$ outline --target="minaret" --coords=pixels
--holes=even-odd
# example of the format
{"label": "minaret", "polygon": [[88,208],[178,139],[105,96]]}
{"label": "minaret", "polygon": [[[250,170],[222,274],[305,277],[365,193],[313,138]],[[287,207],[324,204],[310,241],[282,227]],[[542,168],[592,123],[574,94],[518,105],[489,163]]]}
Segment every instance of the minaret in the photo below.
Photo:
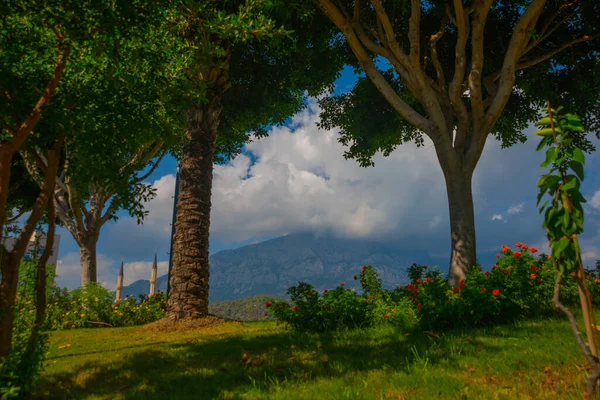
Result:
{"label": "minaret", "polygon": [[157,250],[155,250],[155,255],[152,267],[150,282],[150,286],[149,297],[154,295],[156,291],[157,275]]}
{"label": "minaret", "polygon": [[115,303],[120,301],[122,300],[121,296],[122,296],[123,283],[124,267],[123,258],[120,269],[120,271],[118,277],[116,289],[116,294]]}

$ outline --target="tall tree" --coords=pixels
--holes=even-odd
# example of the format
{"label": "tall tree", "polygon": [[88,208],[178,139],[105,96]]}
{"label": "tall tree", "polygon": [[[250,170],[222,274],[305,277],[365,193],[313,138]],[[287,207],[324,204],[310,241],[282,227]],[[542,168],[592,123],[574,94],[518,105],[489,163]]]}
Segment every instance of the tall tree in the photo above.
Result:
{"label": "tall tree", "polygon": [[[158,0],[114,1],[74,1],[50,0],[42,2],[31,0],[18,1],[10,0],[0,4],[0,116],[0,233],[4,231],[7,213],[8,196],[11,188],[11,173],[15,168],[13,160],[22,158],[41,186],[40,191],[12,250],[0,249],[1,271],[0,292],[0,359],[7,355],[11,347],[14,304],[19,273],[19,265],[35,227],[42,216],[54,189],[56,177],[61,165],[62,144],[72,142],[63,113],[50,111],[50,103],[59,97],[68,98],[69,94],[61,91],[63,79],[71,68],[93,62],[99,50],[108,44],[115,44],[135,33],[142,23],[153,24],[153,11],[162,10]],[[105,163],[101,162],[94,166],[100,171]]]}
{"label": "tall tree", "polygon": [[196,84],[197,92],[204,94],[205,100],[194,104],[186,113],[189,136],[181,155],[180,192],[178,200],[169,294],[166,318],[174,320],[199,317],[208,314],[209,270],[209,236],[213,164],[235,155],[249,139],[248,132],[254,132],[257,137],[265,136],[267,126],[282,123],[290,116],[303,108],[306,94],[315,96],[330,88],[342,65],[341,58],[327,43],[333,32],[319,17],[308,13],[304,4],[281,1],[251,0],[228,0],[217,2],[194,3],[182,9],[182,25],[185,38],[197,48],[188,74]]}
{"label": "tall tree", "polygon": [[51,121],[61,121],[61,126],[41,123],[37,130],[43,135],[51,134],[58,129],[66,130],[70,139],[65,151],[64,164],[57,178],[54,199],[59,220],[73,236],[80,248],[81,270],[81,285],[97,281],[96,247],[102,226],[115,218],[118,209],[125,209],[141,223],[146,214],[143,204],[155,195],[155,191],[145,181],[169,151],[179,152],[184,136],[184,119],[180,111],[186,105],[188,81],[182,71],[184,59],[183,42],[170,31],[175,28],[170,21],[172,7],[153,11],[152,24],[138,24],[135,31],[94,46],[79,50],[80,61],[65,74],[62,91],[47,111]]}
{"label": "tall tree", "polygon": [[[372,156],[380,150],[387,156],[400,143],[413,140],[420,145],[425,134],[432,141],[445,178],[450,211],[451,253],[449,281],[454,286],[476,262],[476,241],[472,189],[472,176],[489,136],[494,135],[506,147],[526,139],[521,131],[536,119],[546,97],[561,104],[567,102],[590,122],[596,122],[599,109],[600,87],[589,82],[597,82],[600,67],[597,61],[599,30],[600,2],[593,0],[576,0],[569,2],[558,0],[499,1],[489,0],[410,0],[314,0],[341,33],[333,39],[346,41],[348,62],[365,73],[350,93],[323,99],[322,127],[341,127],[341,142],[350,147],[345,156],[356,159],[364,166],[373,165]],[[575,91],[580,92],[577,96],[564,96]]]}

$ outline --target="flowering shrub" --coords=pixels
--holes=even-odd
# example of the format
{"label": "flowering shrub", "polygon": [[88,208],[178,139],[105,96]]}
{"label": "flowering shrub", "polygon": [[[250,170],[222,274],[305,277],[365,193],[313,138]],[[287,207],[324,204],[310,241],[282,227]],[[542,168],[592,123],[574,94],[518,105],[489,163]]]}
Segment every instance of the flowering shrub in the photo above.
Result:
{"label": "flowering shrub", "polygon": [[344,287],[346,282],[341,282],[339,286],[333,290],[326,290],[322,293],[318,293],[313,286],[302,282],[288,290],[292,304],[284,301],[267,302],[266,306],[279,321],[287,323],[294,329],[301,331],[309,331],[318,332],[348,328],[356,328],[372,326],[382,324],[390,324],[403,329],[408,329],[416,325],[417,319],[415,310],[407,300],[403,299],[394,300],[389,292],[381,288],[381,282],[376,272],[369,266],[364,266],[360,275],[355,276],[354,280],[360,281],[363,293],[359,295],[353,290]]}
{"label": "flowering shrub", "polygon": [[[497,261],[490,271],[483,271],[478,265],[470,269],[465,280],[459,280],[459,287],[450,288],[439,269],[415,264],[409,268],[408,273],[411,283],[394,291],[395,296],[407,299],[416,305],[422,325],[430,329],[458,326],[472,326],[509,321],[518,317],[548,315],[557,313],[552,301],[556,271],[551,258],[535,256],[537,248],[530,248],[525,244],[518,242],[514,251],[505,245],[497,256]],[[579,300],[574,276],[563,285],[561,297],[564,302],[573,304]],[[593,299],[600,303],[600,279],[591,271],[587,271],[588,279],[595,284],[590,283]]]}

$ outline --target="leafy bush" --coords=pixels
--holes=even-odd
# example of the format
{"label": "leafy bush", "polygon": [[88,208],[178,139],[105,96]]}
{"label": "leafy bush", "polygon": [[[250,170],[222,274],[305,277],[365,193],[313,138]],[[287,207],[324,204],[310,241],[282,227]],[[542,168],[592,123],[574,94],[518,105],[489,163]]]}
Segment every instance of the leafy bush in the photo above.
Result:
{"label": "leafy bush", "polygon": [[[35,299],[36,263],[35,259],[21,262],[19,272],[19,284],[15,302],[15,314],[12,347],[11,353],[0,364],[0,398],[4,399],[22,397],[26,397],[36,385],[48,346],[47,343],[48,337],[45,331],[40,332],[33,329],[35,321]],[[55,277],[55,267],[48,264],[47,273],[47,295],[48,297]]]}
{"label": "leafy bush", "polygon": [[287,323],[294,329],[301,331],[307,331],[320,332],[345,328],[358,328],[372,326],[386,323],[394,325],[402,329],[408,329],[416,325],[417,319],[415,311],[408,301],[404,299],[394,300],[388,291],[384,290],[381,286],[381,282],[376,272],[369,266],[364,266],[360,275],[353,278],[360,281],[363,291],[362,296],[345,287],[344,281],[335,289],[330,291],[326,290],[321,294],[315,291],[312,285],[302,282],[288,290],[292,304],[283,301],[267,302],[266,306],[271,310],[272,315],[280,321]]}
{"label": "leafy bush", "polygon": [[[422,328],[431,329],[485,325],[506,322],[519,318],[552,315],[557,313],[552,300],[556,271],[552,258],[543,254],[536,256],[537,249],[518,242],[514,251],[507,246],[502,246],[502,252],[497,255],[497,263],[488,271],[483,271],[479,265],[470,269],[465,280],[460,280],[458,287],[451,289],[442,271],[431,267],[414,264],[407,269],[410,283],[390,291],[383,289],[377,273],[369,266],[365,266],[360,276],[362,296],[346,288],[344,282],[334,290],[320,294],[315,291],[313,286],[302,282],[288,290],[292,304],[280,301],[266,303],[274,317],[300,331],[324,331],[345,328],[356,328],[386,323],[394,324],[405,329],[415,324],[417,316]],[[579,298],[575,276],[570,276],[562,284],[561,299],[564,304],[578,304]],[[600,304],[600,277],[598,271],[585,270],[591,295],[595,304]]]}
{"label": "leafy bush", "polygon": [[[396,289],[392,294],[397,298],[406,298],[416,305],[422,326],[429,329],[436,329],[460,326],[473,326],[505,322],[518,318],[557,314],[552,301],[556,271],[550,258],[534,257],[536,250],[518,242],[515,252],[507,246],[502,246],[502,252],[497,255],[498,261],[490,270],[484,272],[477,265],[469,271],[465,280],[459,280],[459,287],[450,288],[439,269],[415,264],[409,268],[410,283],[403,288]],[[575,304],[579,299],[574,277],[565,282],[561,294],[562,301],[568,304]],[[600,279],[591,271],[587,271],[588,284],[596,303],[600,301]]]}

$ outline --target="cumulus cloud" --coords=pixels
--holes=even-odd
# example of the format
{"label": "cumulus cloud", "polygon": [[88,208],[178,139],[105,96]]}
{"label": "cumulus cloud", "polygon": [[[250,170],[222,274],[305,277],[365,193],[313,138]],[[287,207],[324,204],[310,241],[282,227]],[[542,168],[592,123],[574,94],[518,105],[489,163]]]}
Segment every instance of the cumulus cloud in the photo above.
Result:
{"label": "cumulus cloud", "polygon": [[[431,141],[425,138],[425,145],[419,148],[411,143],[400,146],[388,157],[376,155],[374,168],[361,168],[355,161],[343,159],[345,148],[339,143],[337,130],[318,130],[317,125],[320,110],[315,100],[310,100],[307,109],[294,116],[287,127],[274,127],[267,138],[255,140],[244,148],[244,152],[228,164],[214,167],[211,225],[211,247],[224,248],[254,243],[263,239],[300,231],[332,232],[338,235],[398,242],[399,250],[409,252],[413,249],[427,250],[433,256],[448,257],[450,248],[448,204],[444,178]],[[504,150],[495,138],[489,138],[474,175],[473,186],[478,249],[480,253],[490,252],[492,260],[501,244],[519,241],[543,244],[545,237],[541,229],[542,220],[530,199],[535,199],[543,153],[534,151],[539,140],[532,139]],[[141,226],[128,216],[103,228],[101,239],[102,250],[114,260],[110,270],[115,282],[120,258],[147,263],[132,269],[131,278],[149,275],[149,264],[157,246],[160,260],[168,259],[175,175],[168,174],[151,182],[157,190],[157,197],[145,205],[150,214]],[[586,214],[586,234],[587,248],[600,248],[600,233],[587,232],[598,224],[597,216]],[[600,191],[596,191],[588,204],[600,211]],[[594,165],[597,154],[587,156],[589,165]],[[584,190],[590,186],[590,179],[585,179]],[[69,266],[68,255],[62,259]]]}

